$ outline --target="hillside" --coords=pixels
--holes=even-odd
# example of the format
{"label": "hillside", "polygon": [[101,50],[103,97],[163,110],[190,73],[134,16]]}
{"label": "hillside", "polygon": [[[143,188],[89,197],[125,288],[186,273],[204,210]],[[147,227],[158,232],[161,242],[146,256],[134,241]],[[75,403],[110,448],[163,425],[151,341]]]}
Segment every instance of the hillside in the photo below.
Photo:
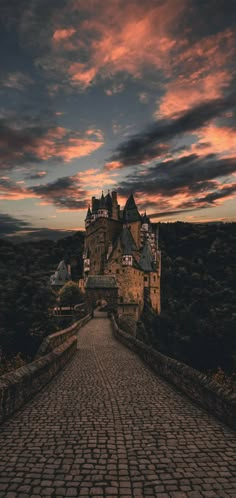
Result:
{"label": "hillside", "polygon": [[235,287],[236,265],[236,224],[206,224],[169,223],[160,225],[160,245],[162,252],[162,273],[161,282],[162,312],[160,317],[153,316],[146,308],[143,318],[146,328],[145,340],[163,352],[202,370],[213,370],[219,367],[228,372],[234,371],[236,362],[236,312]]}
{"label": "hillside", "polygon": [[14,244],[6,239],[0,240],[0,358],[10,358],[19,352],[30,359],[33,355],[44,335],[54,331],[56,325],[49,316],[48,308],[55,303],[55,295],[49,285],[49,277],[55,271],[60,260],[64,259],[72,265],[72,276],[76,281],[82,273],[83,232],[78,232],[73,235],[57,241],[44,240],[18,243]]}

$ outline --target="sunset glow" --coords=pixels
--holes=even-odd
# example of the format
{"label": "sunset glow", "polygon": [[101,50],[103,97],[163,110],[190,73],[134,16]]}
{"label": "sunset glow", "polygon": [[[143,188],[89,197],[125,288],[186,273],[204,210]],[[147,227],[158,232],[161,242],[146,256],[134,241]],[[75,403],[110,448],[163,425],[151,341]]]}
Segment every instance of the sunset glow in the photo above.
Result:
{"label": "sunset glow", "polygon": [[226,9],[220,0],[200,3],[195,0],[173,0],[148,2],[116,0],[109,2],[74,0],[63,0],[46,4],[33,0],[26,6],[14,0],[3,10],[6,20],[1,31],[2,68],[0,78],[0,216],[14,219],[12,234],[26,221],[34,227],[69,230],[83,226],[87,206],[92,195],[100,195],[102,191],[117,190],[121,205],[130,193],[134,192],[141,209],[158,215],[157,219],[166,221],[168,212],[178,212],[170,217],[170,221],[234,220],[236,210],[235,191],[236,149],[235,114],[236,104],[236,42],[234,1],[228,0]]}

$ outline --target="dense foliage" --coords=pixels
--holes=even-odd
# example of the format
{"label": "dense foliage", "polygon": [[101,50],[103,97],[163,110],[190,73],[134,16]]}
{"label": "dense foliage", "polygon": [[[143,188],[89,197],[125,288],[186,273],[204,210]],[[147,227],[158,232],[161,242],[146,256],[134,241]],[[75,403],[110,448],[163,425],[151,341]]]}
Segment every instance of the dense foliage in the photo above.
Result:
{"label": "dense foliage", "polygon": [[21,357],[29,359],[33,357],[44,335],[54,332],[61,324],[58,319],[53,319],[51,309],[55,305],[57,296],[49,284],[49,277],[55,271],[61,259],[71,263],[73,278],[79,278],[82,268],[83,234],[78,232],[74,235],[58,241],[57,242],[46,240],[15,244],[5,239],[0,241],[0,358],[3,363],[7,360],[11,364],[17,354],[17,364],[19,364],[19,352]]}
{"label": "dense foliage", "polygon": [[162,272],[161,283],[162,311],[159,317],[152,314],[146,306],[143,318],[145,325],[145,340],[161,351],[204,371],[215,370],[220,367],[227,373],[235,372],[236,358],[236,321],[235,292],[236,258],[235,250],[236,236],[236,224],[206,224],[169,223],[160,225],[160,243],[162,254]]}
{"label": "dense foliage", "polygon": [[67,306],[71,307],[82,302],[83,298],[78,284],[76,282],[70,281],[69,281],[60,289],[59,294],[59,302],[61,306]]}

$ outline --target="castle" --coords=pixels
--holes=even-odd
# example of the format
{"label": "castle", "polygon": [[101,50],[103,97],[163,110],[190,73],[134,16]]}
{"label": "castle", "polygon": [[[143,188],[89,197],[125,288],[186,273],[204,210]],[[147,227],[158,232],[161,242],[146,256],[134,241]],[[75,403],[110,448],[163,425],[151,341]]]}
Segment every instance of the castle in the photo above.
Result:
{"label": "castle", "polygon": [[80,286],[94,305],[101,297],[114,306],[119,313],[126,314],[138,319],[143,309],[145,298],[156,312],[160,314],[160,285],[161,255],[158,249],[158,230],[157,225],[151,223],[149,217],[145,214],[140,216],[133,195],[129,197],[123,210],[120,209],[117,198],[117,193],[115,191],[104,196],[103,192],[100,199],[93,197],[86,216],[85,225],[86,230],[83,256],[84,262],[84,271],[83,278],[80,282]]}

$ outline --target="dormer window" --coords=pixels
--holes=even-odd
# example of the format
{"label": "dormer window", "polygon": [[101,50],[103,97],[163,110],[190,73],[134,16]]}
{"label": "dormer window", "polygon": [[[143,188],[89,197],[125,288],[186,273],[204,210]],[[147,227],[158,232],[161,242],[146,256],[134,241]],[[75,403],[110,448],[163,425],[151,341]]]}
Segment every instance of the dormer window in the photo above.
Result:
{"label": "dormer window", "polygon": [[133,262],[133,258],[132,255],[124,255],[122,258],[122,265],[125,266],[132,266]]}

